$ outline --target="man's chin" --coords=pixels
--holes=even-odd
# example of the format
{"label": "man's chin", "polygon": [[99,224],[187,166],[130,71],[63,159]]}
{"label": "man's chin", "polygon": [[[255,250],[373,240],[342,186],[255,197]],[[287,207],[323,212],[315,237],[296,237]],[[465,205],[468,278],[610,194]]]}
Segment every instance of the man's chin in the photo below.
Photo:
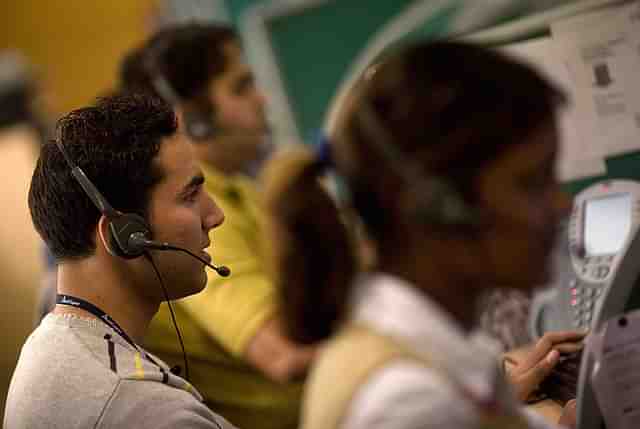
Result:
{"label": "man's chin", "polygon": [[[198,279],[197,281],[194,281],[190,287],[182,289],[182,293],[175,295],[170,294],[171,300],[177,300],[189,297],[197,294],[201,292],[206,288],[207,284],[207,278],[205,273],[202,279]],[[188,285],[183,285],[186,286]]]}

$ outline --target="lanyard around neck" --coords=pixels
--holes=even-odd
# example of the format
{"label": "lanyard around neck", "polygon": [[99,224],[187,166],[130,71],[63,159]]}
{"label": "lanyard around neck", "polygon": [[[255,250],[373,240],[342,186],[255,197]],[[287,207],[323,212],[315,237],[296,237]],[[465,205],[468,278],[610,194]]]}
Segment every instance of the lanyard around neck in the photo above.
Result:
{"label": "lanyard around neck", "polygon": [[56,304],[65,305],[82,309],[92,314],[112,329],[133,347],[138,351],[138,347],[135,343],[119,325],[116,321],[111,318],[108,314],[93,304],[80,298],[69,295],[61,294],[56,294]]}

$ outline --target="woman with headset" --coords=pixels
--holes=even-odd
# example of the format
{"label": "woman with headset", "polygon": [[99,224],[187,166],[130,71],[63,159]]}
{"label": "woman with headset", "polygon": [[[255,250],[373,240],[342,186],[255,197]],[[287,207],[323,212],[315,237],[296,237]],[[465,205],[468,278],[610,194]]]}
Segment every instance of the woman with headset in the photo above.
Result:
{"label": "woman with headset", "polygon": [[[562,343],[580,340],[582,333],[564,332],[545,337],[522,364],[506,378],[483,336],[473,334],[475,307],[482,293],[492,287],[530,289],[546,280],[550,272],[549,259],[558,220],[565,215],[571,203],[561,191],[553,169],[559,148],[554,112],[564,101],[563,95],[531,69],[482,47],[452,42],[414,44],[389,55],[368,69],[341,106],[335,127],[317,154],[302,150],[276,159],[267,170],[267,203],[273,215],[272,232],[279,247],[275,260],[285,316],[291,336],[300,342],[310,344],[329,339],[311,373],[302,410],[302,429],[405,428],[548,427],[543,418],[522,410],[521,404],[564,352],[579,347]],[[344,181],[354,210],[363,223],[377,254],[375,267],[360,272],[349,235],[333,203],[317,179],[330,167]],[[571,411],[562,415],[561,423],[572,424]]]}

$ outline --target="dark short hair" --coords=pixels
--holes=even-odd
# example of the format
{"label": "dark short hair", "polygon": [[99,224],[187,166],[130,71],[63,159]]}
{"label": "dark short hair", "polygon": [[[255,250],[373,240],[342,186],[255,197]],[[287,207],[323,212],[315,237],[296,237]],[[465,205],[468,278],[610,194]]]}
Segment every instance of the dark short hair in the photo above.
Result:
{"label": "dark short hair", "polygon": [[125,56],[120,68],[120,90],[149,92],[158,95],[153,83],[154,76],[161,75],[181,99],[187,100],[203,95],[211,81],[225,72],[228,61],[223,48],[227,42],[237,39],[236,33],[229,27],[212,24],[200,24],[193,23],[169,27],[158,32],[142,45]]}
{"label": "dark short hair", "polygon": [[[100,99],[94,106],[74,110],[59,120],[56,127],[56,135],[71,158],[84,172],[116,210],[138,214],[146,218],[152,188],[162,180],[164,173],[154,161],[160,149],[163,139],[174,134],[177,128],[177,122],[171,107],[157,98],[138,94],[132,94]],[[92,255],[95,250],[95,230],[101,214],[76,181],[54,141],[43,145],[34,173],[29,191],[28,201],[34,226],[57,260],[83,258]]]}

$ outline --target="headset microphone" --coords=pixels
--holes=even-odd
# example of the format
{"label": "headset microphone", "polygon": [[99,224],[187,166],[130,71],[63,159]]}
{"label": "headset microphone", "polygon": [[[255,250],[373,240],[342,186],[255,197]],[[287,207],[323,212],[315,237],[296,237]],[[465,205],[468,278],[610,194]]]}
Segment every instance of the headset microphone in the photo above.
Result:
{"label": "headset microphone", "polygon": [[128,246],[133,249],[144,251],[144,249],[151,249],[163,251],[179,251],[188,254],[214,270],[219,275],[222,277],[228,277],[232,271],[228,267],[223,265],[219,266],[215,266],[187,249],[164,242],[159,242],[147,239],[142,233],[138,232],[130,235],[128,242]]}
{"label": "headset microphone", "polygon": [[[74,163],[65,150],[59,138],[54,141],[70,169],[73,176],[100,212],[108,220],[108,250],[125,259],[132,259],[144,255],[148,258],[160,282],[182,350],[185,368],[185,378],[189,381],[188,361],[181,334],[177,324],[169,296],[159,271],[147,250],[152,249],[166,251],[178,251],[186,253],[213,269],[219,276],[226,277],[230,275],[230,269],[225,266],[214,266],[199,256],[186,249],[171,244],[152,241],[147,238],[151,232],[150,228],[142,216],[132,213],[121,213],[113,208],[79,166]],[[174,373],[175,366],[170,372]]]}
{"label": "headset microphone", "polygon": [[97,208],[108,219],[108,238],[110,250],[118,256],[128,259],[132,259],[143,255],[147,249],[178,251],[188,254],[214,270],[219,276],[226,277],[230,275],[230,269],[225,266],[216,267],[197,255],[186,249],[167,243],[155,242],[147,238],[150,234],[150,228],[142,217],[133,213],[121,213],[113,208],[80,167],[73,162],[67,153],[59,139],[55,139],[55,143],[62,154],[74,177]]}

